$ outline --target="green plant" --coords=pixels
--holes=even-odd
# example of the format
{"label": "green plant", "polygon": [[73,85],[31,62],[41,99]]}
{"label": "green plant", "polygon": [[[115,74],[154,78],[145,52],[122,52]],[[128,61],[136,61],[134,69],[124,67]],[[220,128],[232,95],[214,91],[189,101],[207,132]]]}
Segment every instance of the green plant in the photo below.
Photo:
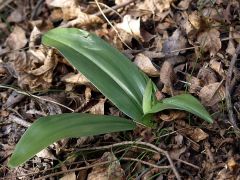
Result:
{"label": "green plant", "polygon": [[41,150],[57,140],[68,137],[77,137],[101,134],[112,132],[130,130],[134,129],[137,123],[147,126],[153,127],[152,117],[156,112],[168,109],[176,109],[188,111],[211,123],[212,118],[198,100],[189,94],[185,94],[165,99],[161,101],[157,101],[155,97],[155,93],[157,89],[153,82],[130,61],[116,49],[111,46],[100,38],[85,31],[73,28],[56,28],[48,32],[43,36],[42,43],[55,48],[78,70],[87,77],[100,92],[112,101],[112,103],[128,116],[133,119],[133,121],[120,117],[74,113],[70,114],[55,115],[41,118],[34,122],[31,127],[27,130],[18,143],[12,156],[9,162],[9,167],[16,167],[28,160]]}

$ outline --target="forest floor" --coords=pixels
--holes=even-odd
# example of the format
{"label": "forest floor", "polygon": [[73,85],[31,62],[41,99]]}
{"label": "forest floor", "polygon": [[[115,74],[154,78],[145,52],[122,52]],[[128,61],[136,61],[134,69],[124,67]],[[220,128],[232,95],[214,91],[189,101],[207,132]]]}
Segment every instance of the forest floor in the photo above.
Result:
{"label": "forest floor", "polygon": [[[240,2],[236,0],[108,0],[78,0],[0,0],[0,159],[1,163],[0,174],[0,179],[46,179],[77,180],[135,179],[139,180],[162,179],[240,179],[240,143],[239,139],[240,115],[240,63],[238,54],[240,53]],[[41,37],[45,32],[57,27],[73,27],[83,29],[96,34],[123,53],[157,84],[159,95],[164,98],[173,96],[187,92],[199,99],[215,121],[211,124],[186,112],[173,110],[160,112],[155,117],[157,128],[147,128],[139,125],[135,130],[131,131],[79,138],[70,138],[58,141],[39,153],[33,158],[15,169],[10,169],[7,164],[18,141],[29,126],[37,119],[44,116],[70,112],[65,106],[76,112],[85,112],[95,114],[104,114],[125,117],[114,105],[92,86],[90,82],[86,79],[55,50],[49,62],[46,52],[47,47],[41,46]],[[165,150],[169,156],[160,153],[157,148]],[[169,166],[168,157],[172,160],[174,166]],[[145,143],[143,147],[140,142]]]}

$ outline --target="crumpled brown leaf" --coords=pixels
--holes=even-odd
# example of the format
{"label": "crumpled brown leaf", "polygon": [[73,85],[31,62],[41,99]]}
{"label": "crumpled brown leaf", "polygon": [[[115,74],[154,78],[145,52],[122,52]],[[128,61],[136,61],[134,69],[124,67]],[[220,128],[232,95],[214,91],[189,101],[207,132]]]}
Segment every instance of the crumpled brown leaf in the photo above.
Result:
{"label": "crumpled brown leaf", "polygon": [[213,29],[208,30],[198,34],[197,40],[200,44],[201,48],[206,52],[209,51],[211,56],[213,56],[221,49],[221,45],[220,34],[218,30],[213,28]]}
{"label": "crumpled brown leaf", "polygon": [[161,112],[159,116],[158,116],[161,120],[166,121],[171,121],[179,119],[182,119],[186,117],[186,113],[182,111],[179,111],[174,110],[170,111],[168,114],[162,113]]}
{"label": "crumpled brown leaf", "polygon": [[163,84],[164,84],[164,88],[165,90],[164,92],[172,95],[174,94],[173,91],[173,84],[176,80],[176,75],[174,71],[173,66],[170,62],[166,61],[165,61],[162,66],[160,72],[160,79]]}
{"label": "crumpled brown leaf", "polygon": [[203,82],[203,85],[206,85],[211,84],[217,82],[217,78],[216,74],[211,68],[203,66],[199,71],[197,77],[199,79]]}
{"label": "crumpled brown leaf", "polygon": [[109,152],[105,152],[101,158],[101,159],[94,163],[98,163],[107,161],[111,161],[111,162],[106,164],[93,167],[92,171],[89,174],[87,180],[110,180],[108,179],[117,180],[121,180],[125,179],[124,171],[121,167],[120,163],[117,159],[113,153]]}
{"label": "crumpled brown leaf", "polygon": [[201,88],[201,80],[199,78],[192,76],[189,74],[187,74],[186,77],[187,82],[190,84],[189,87],[189,92],[192,93],[197,93]]}
{"label": "crumpled brown leaf", "polygon": [[209,66],[216,72],[224,79],[225,79],[226,75],[223,69],[223,67],[221,61],[217,61],[217,59],[213,58],[215,59],[211,59],[209,63]]}
{"label": "crumpled brown leaf", "polygon": [[42,150],[36,154],[37,157],[50,159],[55,160],[56,160],[56,158],[48,149],[44,149]]}
{"label": "crumpled brown leaf", "polygon": [[116,25],[117,28],[126,32],[133,37],[140,40],[143,40],[143,37],[141,36],[140,27],[140,18],[136,19],[134,19],[129,15],[125,15],[122,22],[117,24]]}
{"label": "crumpled brown leaf", "polygon": [[41,48],[37,49],[39,50],[30,50],[25,53],[26,52],[18,52],[12,53],[7,55],[8,61],[7,65],[8,70],[14,77],[18,79],[18,85],[23,89],[29,90],[32,91],[43,89],[45,90],[51,87],[52,79],[52,74],[55,67],[57,63],[57,60],[55,56],[52,56],[52,50],[48,50],[48,55],[46,57]]}
{"label": "crumpled brown leaf", "polygon": [[8,15],[7,21],[10,22],[18,23],[24,20],[25,16],[24,18],[24,13],[23,6],[19,7],[13,11],[11,13],[9,17]]}
{"label": "crumpled brown leaf", "polygon": [[106,101],[106,99],[100,99],[98,103],[90,108],[89,112],[92,114],[104,115],[104,105]]}
{"label": "crumpled brown leaf", "polygon": [[134,63],[144,72],[150,76],[154,77],[159,76],[159,70],[156,69],[153,65],[151,61],[148,57],[141,53],[139,53],[135,58]]}
{"label": "crumpled brown leaf", "polygon": [[171,4],[174,1],[172,0],[157,0],[159,1],[151,0],[145,0],[145,1],[139,4],[138,9],[141,10],[149,11],[157,16],[161,15],[162,12],[167,10],[169,9]]}
{"label": "crumpled brown leaf", "polygon": [[191,2],[191,0],[183,0],[179,2],[178,7],[179,8],[182,10],[187,10]]}
{"label": "crumpled brown leaf", "polygon": [[89,80],[82,74],[79,71],[77,74],[73,73],[69,73],[62,77],[61,80],[62,81],[68,83],[80,85],[89,85],[91,84]]}
{"label": "crumpled brown leaf", "polygon": [[169,37],[163,44],[162,51],[167,54],[176,55],[180,54],[179,53],[179,51],[175,52],[173,52],[173,51],[185,48],[186,46],[187,41],[185,37],[183,36],[181,31],[178,29],[176,29],[172,35],[172,36]]}
{"label": "crumpled brown leaf", "polygon": [[47,4],[52,7],[56,7],[61,8],[61,11],[63,12],[57,11],[55,11],[53,15],[52,13],[51,19],[55,20],[58,19],[63,19],[63,21],[61,25],[61,27],[79,27],[86,26],[94,24],[99,24],[103,23],[102,19],[97,16],[89,14],[87,14],[81,11],[81,7],[78,5],[77,1],[73,0],[47,0]]}
{"label": "crumpled brown leaf", "polygon": [[77,179],[76,176],[75,172],[71,172],[67,174],[66,174],[61,178],[58,180],[76,180]]}
{"label": "crumpled brown leaf", "polygon": [[190,138],[196,142],[198,142],[207,138],[208,138],[209,135],[202,130],[203,129],[198,128],[194,128],[194,129],[191,135],[190,134]]}
{"label": "crumpled brown leaf", "polygon": [[212,106],[221,101],[225,99],[225,88],[222,83],[223,82],[217,82],[205,86],[200,90],[199,95],[200,98],[202,103],[206,106]]}
{"label": "crumpled brown leaf", "polygon": [[193,141],[198,142],[199,142],[207,138],[208,138],[208,134],[206,133],[201,129],[197,127],[197,128],[191,126],[184,121],[178,120],[180,121],[175,121],[176,125],[177,123],[176,127],[178,130],[178,132],[186,136],[190,137]]}
{"label": "crumpled brown leaf", "polygon": [[176,147],[178,148],[173,148],[173,149],[169,151],[169,156],[170,154],[171,159],[176,160],[180,158],[181,154],[182,154],[186,151],[187,147],[185,146],[180,147],[182,148]]}
{"label": "crumpled brown leaf", "polygon": [[76,4],[76,1],[74,0],[46,0],[46,4],[49,6],[62,8],[66,7],[70,7]]}
{"label": "crumpled brown leaf", "polygon": [[13,31],[6,40],[6,45],[11,48],[10,49],[14,50],[22,48],[26,45],[28,41],[26,37],[25,31],[20,27],[19,26],[15,26]]}

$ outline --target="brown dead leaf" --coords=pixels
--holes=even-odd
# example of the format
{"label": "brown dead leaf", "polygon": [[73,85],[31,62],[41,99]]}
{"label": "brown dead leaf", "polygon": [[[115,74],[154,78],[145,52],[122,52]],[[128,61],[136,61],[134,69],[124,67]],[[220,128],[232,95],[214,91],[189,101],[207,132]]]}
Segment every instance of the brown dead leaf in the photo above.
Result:
{"label": "brown dead leaf", "polygon": [[169,37],[163,44],[162,51],[167,54],[176,55],[180,54],[179,53],[179,51],[175,52],[173,52],[173,51],[181,49],[186,48],[186,44],[187,42],[186,38],[182,35],[182,32],[178,29],[176,29],[172,35],[172,36]]}
{"label": "brown dead leaf", "polygon": [[26,37],[25,32],[21,27],[17,26],[15,26],[13,31],[6,40],[6,45],[10,47],[10,49],[14,50],[22,48],[26,45],[28,41]]}
{"label": "brown dead leaf", "polygon": [[191,0],[181,0],[178,5],[178,9],[179,8],[182,10],[187,10],[191,2]]}
{"label": "brown dead leaf", "polygon": [[227,165],[230,171],[234,171],[238,169],[239,165],[232,156],[227,162]]}
{"label": "brown dead leaf", "polygon": [[205,86],[200,90],[199,95],[200,98],[202,103],[206,106],[212,106],[221,101],[225,99],[225,88],[222,83],[223,82],[217,82]]}
{"label": "brown dead leaf", "polygon": [[36,154],[37,157],[50,159],[55,160],[56,160],[56,158],[48,149],[44,149],[42,150]]}
{"label": "brown dead leaf", "polygon": [[165,85],[163,86],[167,89],[170,89],[170,93],[169,91],[167,92],[166,93],[174,95],[173,94],[173,84],[176,80],[176,75],[174,71],[173,66],[170,62],[166,61],[165,61],[162,66],[160,72],[160,81]]}
{"label": "brown dead leaf", "polygon": [[34,26],[32,31],[30,35],[29,42],[29,48],[33,48],[36,46],[34,45],[38,45],[36,43],[39,39],[41,34],[40,30],[35,26]]}
{"label": "brown dead leaf", "polygon": [[233,30],[233,35],[232,35],[234,39],[237,43],[240,43],[240,32],[235,30],[234,32]]}
{"label": "brown dead leaf", "polygon": [[25,19],[22,5],[19,9],[19,6],[17,9],[13,9],[15,10],[11,12],[10,16],[8,16],[7,21],[7,22],[11,22],[18,23],[24,20]]}
{"label": "brown dead leaf", "polygon": [[75,172],[71,172],[67,174],[66,174],[61,178],[58,180],[76,180],[77,179],[76,176]]}
{"label": "brown dead leaf", "polygon": [[88,176],[87,180],[111,180],[109,179],[116,180],[123,180],[125,175],[124,176],[124,171],[121,167],[120,163],[117,159],[114,154],[109,152],[105,152],[101,158],[101,159],[94,163],[98,163],[107,161],[111,161],[110,163],[98,166],[93,167],[92,171],[88,175]]}
{"label": "brown dead leaf", "polygon": [[208,134],[206,133],[201,129],[197,127],[197,128],[191,126],[184,121],[178,120],[180,121],[175,121],[176,124],[176,128],[178,129],[178,132],[186,136],[190,137],[193,141],[198,142],[199,142],[207,138],[208,138]]}
{"label": "brown dead leaf", "polygon": [[209,51],[211,56],[213,56],[221,49],[221,45],[220,34],[218,30],[216,29],[212,29],[208,30],[199,34],[197,38],[198,42],[199,42],[201,47],[205,52]]}
{"label": "brown dead leaf", "polygon": [[172,0],[157,0],[159,1],[151,0],[145,0],[145,1],[139,4],[138,9],[141,10],[149,11],[153,14],[157,15],[156,16],[160,15],[163,11],[165,11],[169,9],[171,4],[174,1]]}
{"label": "brown dead leaf", "polygon": [[216,74],[211,68],[203,66],[199,71],[197,77],[199,79],[202,81],[203,85],[206,85],[211,84],[217,82],[217,78]]}
{"label": "brown dead leaf", "polygon": [[80,27],[78,28],[85,26],[89,26],[98,24],[102,24],[103,22],[103,20],[99,17],[95,15],[91,15],[84,13],[80,11],[78,11],[78,13],[77,18],[74,19],[66,23],[64,23],[60,26],[63,27]]}
{"label": "brown dead leaf", "polygon": [[180,158],[181,154],[183,154],[186,150],[187,149],[186,146],[184,146],[180,148],[178,147],[173,149],[169,151],[169,156],[170,154],[171,159],[176,160]]}
{"label": "brown dead leaf", "polygon": [[76,1],[74,0],[46,0],[46,3],[48,6],[61,8],[68,7],[70,7],[76,5]]}
{"label": "brown dead leaf", "polygon": [[194,128],[192,134],[190,134],[190,138],[196,142],[198,142],[207,138],[208,138],[209,135],[202,130],[203,129],[198,128]]}
{"label": "brown dead leaf", "polygon": [[190,84],[189,87],[189,92],[191,93],[195,93],[199,92],[199,91],[201,88],[201,80],[195,77],[190,75],[191,74],[187,74],[186,77],[187,82]]}
{"label": "brown dead leaf", "polygon": [[28,53],[22,52],[17,52],[9,54],[8,55],[8,61],[7,66],[8,70],[14,77],[18,79],[18,84],[22,89],[33,90],[31,91],[43,89],[46,90],[51,87],[53,69],[54,69],[57,63],[56,57],[52,57],[51,54],[51,50],[47,56],[47,58],[43,52],[43,47],[38,50],[30,50],[26,52]]}
{"label": "brown dead leaf", "polygon": [[178,14],[177,13],[176,20],[177,22],[179,27],[181,27],[181,29],[183,32],[183,33],[187,34],[187,35],[189,39],[189,34],[193,31],[197,31],[192,27],[194,26],[190,23],[189,18],[189,14],[188,16],[187,12],[184,11],[182,12]]}
{"label": "brown dead leaf", "polygon": [[53,9],[51,12],[51,13],[50,17],[49,17],[52,22],[57,22],[62,20],[63,18],[63,14],[62,10],[58,8],[59,9]]}
{"label": "brown dead leaf", "polygon": [[140,27],[140,18],[136,19],[131,19],[133,18],[129,15],[125,15],[122,22],[117,24],[116,25],[117,28],[126,32],[132,36],[133,37],[140,40],[143,40],[143,37],[141,36]]}
{"label": "brown dead leaf", "polygon": [[181,146],[183,143],[183,136],[180,134],[178,132],[174,139],[178,146]]}
{"label": "brown dead leaf", "polygon": [[80,85],[89,85],[91,84],[89,80],[82,74],[79,71],[77,74],[73,73],[69,73],[62,77],[61,80],[62,81],[68,83]]}
{"label": "brown dead leaf", "polygon": [[[54,69],[57,63],[56,61],[55,63],[56,59],[57,58],[52,58],[53,54],[53,50],[51,48],[48,52],[48,53],[44,61],[44,64],[38,68],[33,70],[28,71],[28,73],[33,74],[31,75],[39,76],[45,74],[46,72]],[[50,81],[52,81],[51,79]]]}
{"label": "brown dead leaf", "polygon": [[100,99],[98,103],[92,107],[90,108],[89,112],[92,114],[104,115],[104,105],[106,101],[106,99]]}
{"label": "brown dead leaf", "polygon": [[190,13],[188,17],[189,21],[191,24],[195,29],[195,30],[199,30],[201,26],[201,19],[199,13],[198,15],[198,11],[194,11]]}
{"label": "brown dead leaf", "polygon": [[211,59],[209,63],[210,67],[215,71],[216,71],[224,80],[226,75],[223,69],[222,64],[221,62],[216,60],[217,59]]}
{"label": "brown dead leaf", "polygon": [[179,111],[173,110],[171,111],[167,114],[160,113],[160,115],[158,116],[161,120],[166,121],[171,121],[179,119],[182,119],[186,117],[186,113],[182,111]]}
{"label": "brown dead leaf", "polygon": [[159,76],[159,72],[153,65],[151,61],[148,57],[141,53],[139,53],[135,58],[134,63],[144,72],[148,75],[153,77],[158,76]]}

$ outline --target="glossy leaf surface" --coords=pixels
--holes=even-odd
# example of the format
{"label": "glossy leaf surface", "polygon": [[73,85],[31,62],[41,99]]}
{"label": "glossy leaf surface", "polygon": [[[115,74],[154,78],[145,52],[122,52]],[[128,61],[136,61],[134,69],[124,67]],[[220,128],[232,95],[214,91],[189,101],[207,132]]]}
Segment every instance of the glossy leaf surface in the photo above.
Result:
{"label": "glossy leaf surface", "polygon": [[143,113],[142,106],[143,94],[149,78],[135,66],[132,62],[116,49],[100,38],[93,34],[76,28],[58,28],[51,30],[44,35],[42,39],[42,43],[48,46],[58,49],[63,56],[78,70],[90,80],[96,87],[100,91],[108,98],[124,113],[137,121],[142,117]]}
{"label": "glossy leaf surface", "polygon": [[49,116],[40,118],[31,125],[24,134],[19,141],[11,158],[8,165],[11,167],[16,167],[20,165],[32,157],[40,151],[56,141],[57,141],[63,138],[89,136],[107,133],[114,132],[122,131],[131,130],[135,128],[135,122],[122,118],[114,116],[109,116],[86,114],[72,113],[68,113],[70,114],[65,114]]}
{"label": "glossy leaf surface", "polygon": [[174,109],[183,110],[191,113],[201,118],[210,123],[214,122],[213,121],[211,117],[204,107],[196,98],[189,94],[184,94],[176,96],[169,98],[167,98],[157,103],[153,106],[152,107],[150,111],[148,111],[148,114],[155,113],[163,110],[170,109]]}

